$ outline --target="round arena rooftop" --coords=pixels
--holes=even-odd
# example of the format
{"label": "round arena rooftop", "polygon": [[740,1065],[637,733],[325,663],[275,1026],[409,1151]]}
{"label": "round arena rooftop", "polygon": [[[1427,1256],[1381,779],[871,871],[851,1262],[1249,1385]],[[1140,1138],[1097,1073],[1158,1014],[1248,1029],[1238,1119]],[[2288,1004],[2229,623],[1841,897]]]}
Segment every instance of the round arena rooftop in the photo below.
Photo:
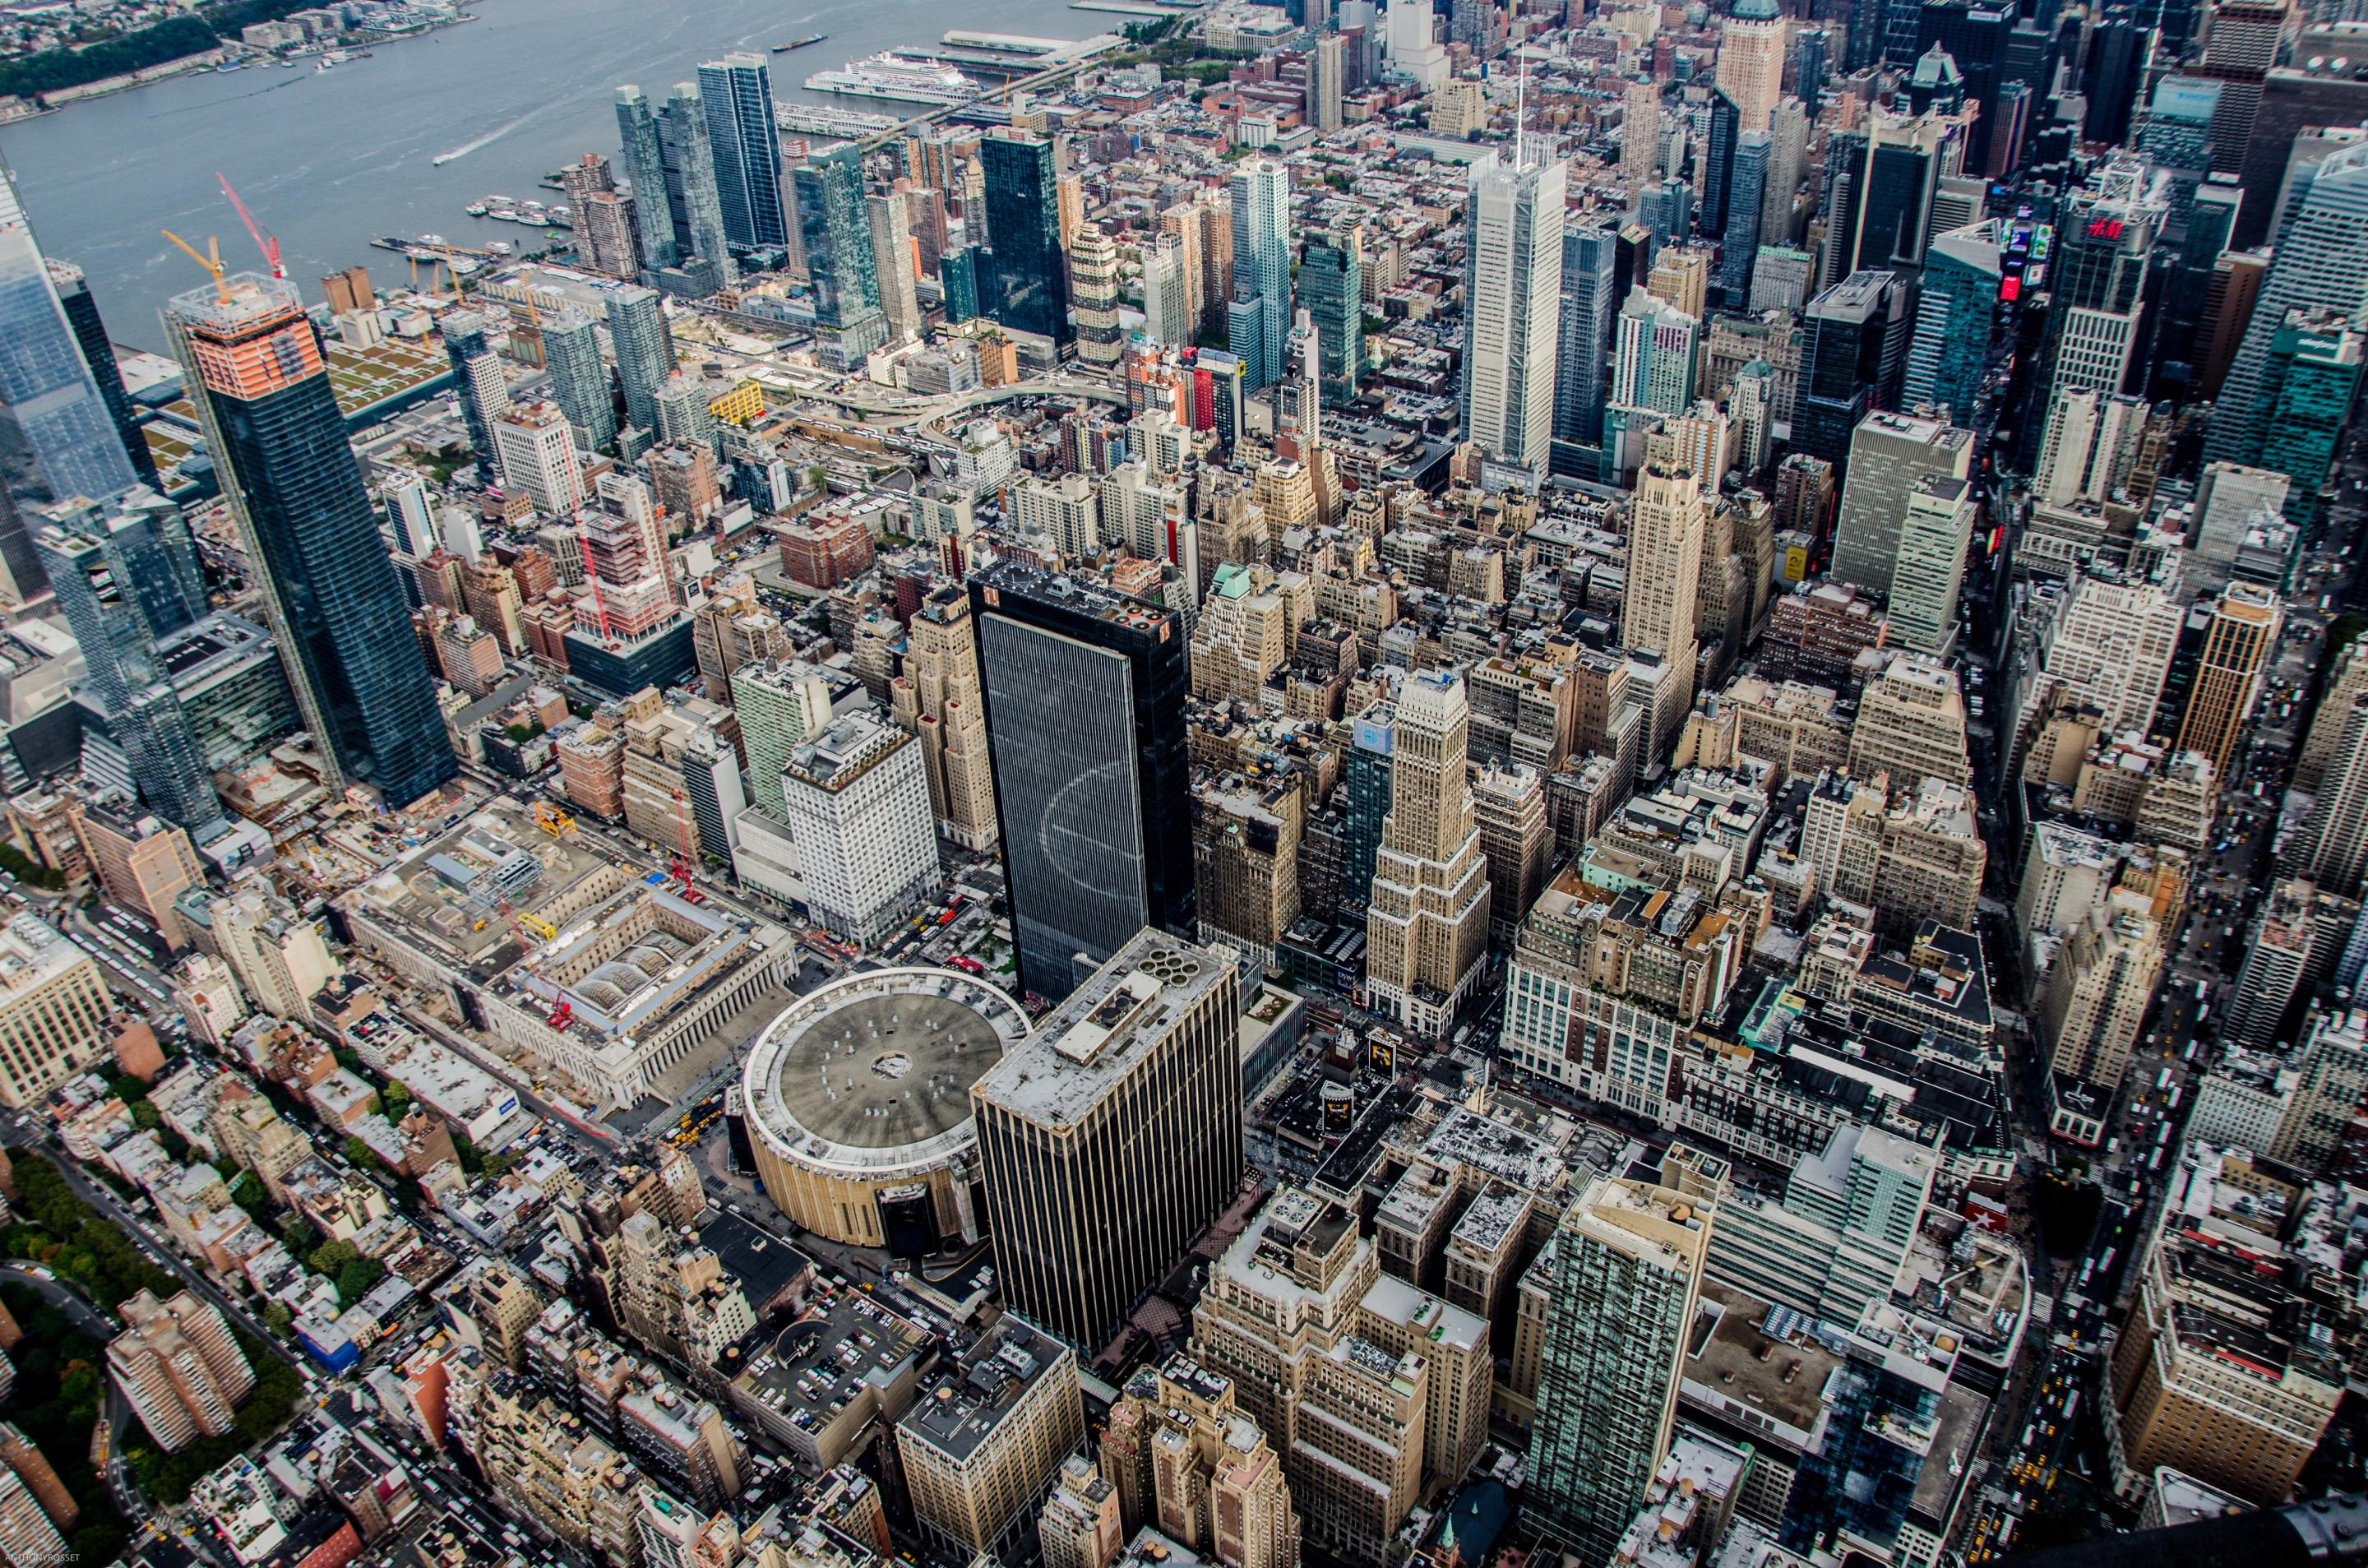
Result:
{"label": "round arena rooftop", "polygon": [[948,969],[898,968],[848,976],[796,1000],[766,1027],[747,1053],[742,1105],[768,1195],[805,1229],[860,1244],[882,1245],[881,1196],[910,1199],[912,1184],[927,1184],[936,1194],[940,1229],[962,1229],[951,1187],[971,1162],[976,1142],[968,1091],[974,1081],[1030,1035],[1030,1021],[1016,1001],[991,984]]}

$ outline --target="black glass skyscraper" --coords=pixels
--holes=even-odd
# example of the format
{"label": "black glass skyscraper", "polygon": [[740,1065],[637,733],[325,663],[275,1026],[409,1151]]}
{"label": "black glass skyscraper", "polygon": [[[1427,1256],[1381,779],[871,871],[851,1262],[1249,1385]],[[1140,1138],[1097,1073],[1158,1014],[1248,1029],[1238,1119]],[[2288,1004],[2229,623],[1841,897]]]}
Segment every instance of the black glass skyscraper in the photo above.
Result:
{"label": "black glass skyscraper", "polygon": [[1300,308],[1307,311],[1315,329],[1324,398],[1344,403],[1357,396],[1362,351],[1361,263],[1356,252],[1336,237],[1308,240],[1295,282]]}
{"label": "black glass skyscraper", "polygon": [[161,483],[148,442],[138,423],[108,331],[81,267],[51,257],[47,264],[63,309],[94,381],[108,410],[132,465],[143,483],[161,490]]}
{"label": "black glass skyscraper", "polygon": [[1066,344],[1071,338],[1067,278],[1061,244],[1053,146],[1048,142],[990,134],[980,142],[987,231],[986,277],[981,279],[982,309],[1003,325]]}
{"label": "black glass skyscraper", "polygon": [[1904,368],[1910,322],[1905,304],[1905,290],[1894,274],[1879,268],[1856,272],[1811,301],[1804,318],[1807,335],[1793,431],[1793,448],[1835,464],[1838,474],[1847,462],[1852,431],[1872,409],[1893,407]]}
{"label": "black glass skyscraper", "polygon": [[798,223],[819,325],[837,330],[878,312],[881,300],[871,238],[860,150],[850,144],[814,157],[792,172]]}
{"label": "black glass skyscraper", "polygon": [[746,250],[786,248],[789,243],[779,137],[768,63],[761,54],[734,54],[699,65],[698,79],[726,237],[732,245]]}
{"label": "black glass skyscraper", "polygon": [[224,817],[199,740],[156,655],[158,642],[195,622],[207,607],[186,524],[176,506],[142,487],[108,505],[70,503],[51,507],[51,523],[36,540],[58,602],[85,657],[84,695],[102,717],[109,738],[122,754],[142,804],[184,827],[199,833]]}
{"label": "black glass skyscraper", "polygon": [[1703,154],[1706,161],[1698,222],[1703,233],[1722,233],[1726,223],[1736,141],[1740,127],[1739,110],[1725,92],[1713,87],[1708,114],[1709,125]]}
{"label": "black glass skyscraper", "polygon": [[165,316],[249,556],[258,564],[267,604],[304,720],[341,782],[370,786],[390,805],[408,804],[452,777],[457,768],[421,654],[313,334],[293,283],[251,273],[173,298]]}
{"label": "black glass skyscraper", "polygon": [[1196,930],[1189,744],[1185,710],[1190,681],[1185,631],[1177,614],[1084,580],[1006,562],[971,579],[983,699],[1020,980],[1026,988],[1057,1000],[1146,925],[1186,937]]}

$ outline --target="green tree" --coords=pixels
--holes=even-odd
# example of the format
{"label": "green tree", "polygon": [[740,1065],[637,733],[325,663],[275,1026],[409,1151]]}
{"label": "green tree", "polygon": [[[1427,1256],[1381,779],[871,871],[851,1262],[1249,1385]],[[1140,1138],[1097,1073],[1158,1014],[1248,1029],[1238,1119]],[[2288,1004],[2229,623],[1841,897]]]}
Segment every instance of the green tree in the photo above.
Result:
{"label": "green tree", "polygon": [[378,1258],[358,1257],[338,1270],[336,1280],[341,1304],[350,1306],[356,1303],[385,1277],[386,1267]]}
{"label": "green tree", "polygon": [[261,1315],[262,1322],[276,1333],[286,1335],[292,1327],[293,1318],[292,1310],[283,1301],[274,1300],[266,1305]]}
{"label": "green tree", "polygon": [[377,1171],[384,1169],[383,1162],[359,1135],[349,1135],[344,1140],[343,1152],[347,1163],[364,1171]]}
{"label": "green tree", "polygon": [[309,1266],[317,1272],[333,1278],[347,1264],[356,1260],[360,1255],[351,1243],[340,1240],[331,1240],[313,1249],[307,1260]]}

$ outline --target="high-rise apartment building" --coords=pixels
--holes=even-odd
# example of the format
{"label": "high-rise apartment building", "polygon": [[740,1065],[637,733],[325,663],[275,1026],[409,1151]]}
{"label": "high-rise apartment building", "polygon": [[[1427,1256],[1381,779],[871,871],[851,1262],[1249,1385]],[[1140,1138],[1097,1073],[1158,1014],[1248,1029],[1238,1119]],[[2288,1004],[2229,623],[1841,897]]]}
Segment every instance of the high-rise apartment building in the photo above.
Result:
{"label": "high-rise apartment building", "polygon": [[142,487],[105,506],[77,503],[46,509],[54,521],[35,540],[47,574],[85,662],[84,690],[107,722],[107,738],[121,752],[142,801],[171,821],[203,834],[224,816],[200,744],[156,651],[158,644],[194,623],[208,608],[187,526],[176,506]]}
{"label": "high-rise apartment building", "polygon": [[1860,781],[1871,781],[1879,774],[1886,775],[1893,790],[1913,790],[1926,778],[1937,778],[1964,788],[1973,782],[1966,744],[1966,710],[1957,672],[1930,656],[1901,652],[1889,656],[1877,676],[1863,686],[1859,714],[1852,728],[1847,770]]}
{"label": "high-rise apartment building", "polygon": [[1837,521],[1831,574],[1836,581],[1863,587],[1888,597],[1894,594],[1910,496],[1919,482],[1929,477],[1970,481],[1973,441],[1970,431],[1931,419],[1907,415],[1874,414],[1863,418],[1850,434],[1847,469]]}
{"label": "high-rise apartment building", "polygon": [[1306,312],[1315,331],[1323,396],[1327,403],[1347,403],[1357,396],[1364,356],[1362,267],[1355,236],[1338,233],[1307,241],[1295,280],[1300,309]]}
{"label": "high-rise apartment building", "polygon": [[797,843],[809,906],[816,922],[850,941],[874,944],[901,924],[941,876],[921,744],[872,711],[860,711],[836,721],[798,746],[785,760],[780,787],[788,822]]}
{"label": "high-rise apartment building", "polygon": [[2226,778],[2231,758],[2251,716],[2264,666],[2278,640],[2284,616],[2280,596],[2267,586],[2240,581],[2230,584],[2212,607],[2195,611],[2205,622],[2195,674],[2180,718],[2175,750],[2199,752],[2212,761],[2217,776]]}
{"label": "high-rise apartment building", "polygon": [[1367,982],[1372,1006],[1426,1034],[1445,1033],[1475,978],[1486,946],[1490,892],[1467,771],[1468,702],[1462,678],[1451,671],[1425,671],[1407,678],[1395,707],[1392,730],[1390,805],[1376,854],[1367,913]]}
{"label": "high-rise apartment building", "polygon": [[1013,131],[996,131],[981,139],[977,153],[984,178],[983,204],[988,249],[984,257],[986,275],[980,279],[980,309],[1006,327],[1048,339],[1057,347],[1071,341],[1068,276],[1059,224],[1053,144]]}
{"label": "high-rise apartment building", "polygon": [[669,218],[675,229],[678,258],[688,279],[693,257],[712,267],[714,282],[728,285],[737,280],[737,267],[732,253],[719,180],[716,154],[710,128],[710,110],[698,82],[676,83],[661,113],[660,134]]}
{"label": "high-rise apartment building", "polygon": [[1014,1308],[1075,1346],[1098,1346],[1237,1191],[1244,1163],[1241,1075],[1237,1037],[1239,989],[1231,953],[1141,929],[1042,1021],[1033,1038],[1004,1056],[971,1090],[1001,1287]]}
{"label": "high-rise apartment building", "polygon": [[617,87],[615,110],[619,125],[625,176],[632,186],[643,263],[654,272],[676,265],[679,256],[671,212],[660,126],[656,115],[638,85],[625,85]]}
{"label": "high-rise apartment building", "polygon": [[1226,308],[1229,349],[1245,362],[1247,390],[1255,391],[1279,381],[1283,376],[1292,305],[1291,205],[1288,173],[1282,163],[1255,157],[1236,166],[1228,186],[1233,265],[1232,295]]}
{"label": "high-rise apartment building", "polygon": [[1317,37],[1310,46],[1307,57],[1307,122],[1326,135],[1340,129],[1342,122],[1342,98],[1346,42],[1338,33]]}
{"label": "high-rise apartment building", "polygon": [[[84,354],[9,174],[0,169],[0,335],[12,348],[0,361],[0,484],[23,500],[108,499],[140,480],[97,381]],[[21,603],[39,593],[38,570],[19,540],[16,551],[3,552]]]}
{"label": "high-rise apartment building", "polygon": [[1145,926],[1187,937],[1197,928],[1190,834],[1190,754],[1184,710],[1190,679],[1186,639],[1175,613],[1120,594],[1095,582],[1006,562],[972,577],[972,618],[976,626],[983,703],[1021,983],[1047,998],[1066,995],[1090,966],[1103,962]]}
{"label": "high-rise apartment building", "polygon": [[63,1568],[74,1558],[57,1525],[21,1475],[13,1468],[0,1468],[0,1557],[14,1568]]}
{"label": "high-rise apartment building", "polygon": [[491,426],[497,468],[504,486],[524,494],[545,517],[566,517],[583,502],[585,494],[582,473],[575,450],[571,420],[556,403],[537,401],[515,405],[493,420]]}
{"label": "high-rise apartment building", "polygon": [[905,193],[866,197],[866,213],[881,308],[887,317],[893,337],[919,338],[924,321],[916,294],[916,255],[909,215],[911,204]]}
{"label": "high-rise apartment building", "polygon": [[827,352],[842,369],[860,367],[869,355],[887,343],[891,331],[881,305],[881,290],[860,152],[848,144],[808,159],[791,173],[795,193],[795,219],[814,301],[816,329]]}
{"label": "high-rise apartment building", "polygon": [[629,425],[648,433],[656,430],[656,394],[677,366],[672,335],[666,320],[662,297],[654,290],[635,286],[613,290],[608,297],[607,316]]}
{"label": "high-rise apartment building", "polygon": [[255,1375],[219,1310],[187,1290],[165,1302],[144,1290],[122,1304],[121,1312],[128,1327],[107,1346],[109,1374],[160,1449],[175,1452],[201,1437],[221,1437],[233,1431],[236,1408],[255,1385]]}
{"label": "high-rise apartment building", "polygon": [[542,315],[540,329],[552,400],[566,415],[579,450],[597,452],[615,440],[617,425],[609,375],[603,359],[596,323],[588,312],[568,307]]}
{"label": "high-rise apartment building", "polygon": [[767,57],[757,53],[736,53],[699,64],[697,77],[727,243],[742,250],[789,249],[791,239],[778,127]]}
{"label": "high-rise apartment building", "polygon": [[407,805],[452,776],[458,767],[435,703],[434,686],[410,631],[408,608],[395,578],[313,334],[292,283],[241,273],[171,300],[165,314],[245,548],[256,566],[267,608],[306,725],[322,745],[336,781],[367,787],[393,805]]}
{"label": "high-rise apartment building", "polygon": [[1714,1217],[1707,1204],[1666,1187],[1599,1176],[1571,1204],[1554,1235],[1554,1281],[1537,1382],[1537,1420],[1532,1428],[1528,1501],[1584,1555],[1607,1557],[1636,1510],[1670,1443],[1683,1369]]}
{"label": "high-rise apartment building", "polygon": [[1474,165],[1466,190],[1465,338],[1462,369],[1462,426],[1490,460],[1540,478],[1546,471],[1554,413],[1563,262],[1563,230],[1567,166],[1561,158],[1529,159],[1526,139],[1517,137],[1512,163],[1487,156]]}
{"label": "high-rise apartment building", "polygon": [[1068,252],[1073,285],[1073,302],[1079,358],[1084,364],[1108,369],[1117,366],[1122,347],[1119,323],[1120,288],[1118,253],[1114,244],[1100,224],[1080,223],[1072,238]]}

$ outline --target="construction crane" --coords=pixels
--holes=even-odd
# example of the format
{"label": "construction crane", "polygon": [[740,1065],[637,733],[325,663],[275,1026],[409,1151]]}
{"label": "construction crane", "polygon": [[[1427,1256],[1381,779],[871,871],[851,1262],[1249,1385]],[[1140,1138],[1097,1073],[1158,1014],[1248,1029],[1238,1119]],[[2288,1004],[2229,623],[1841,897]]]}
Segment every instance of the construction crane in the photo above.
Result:
{"label": "construction crane", "polygon": [[564,1032],[574,1022],[571,1001],[543,975],[534,944],[528,936],[529,921],[547,937],[555,934],[555,926],[532,915],[521,916],[506,895],[497,897],[496,905],[518,941],[523,956],[523,965],[535,979],[551,987],[556,997],[555,1005],[546,1020],[552,1029]]}
{"label": "construction crane", "polygon": [[207,253],[201,254],[190,244],[170,231],[160,231],[165,237],[208,271],[213,280],[218,301],[227,304],[231,296],[225,278],[224,268],[219,256],[218,242],[210,236]]}
{"label": "construction crane", "polygon": [[279,244],[276,237],[265,234],[224,175],[217,172],[217,179],[222,190],[228,198],[246,229],[261,252],[274,278],[284,278],[286,275],[282,263]]}
{"label": "construction crane", "polygon": [[682,790],[677,785],[671,790],[681,846],[669,869],[681,888],[681,898],[695,906],[704,902],[704,895],[694,885],[692,875],[693,854],[689,821]]}

